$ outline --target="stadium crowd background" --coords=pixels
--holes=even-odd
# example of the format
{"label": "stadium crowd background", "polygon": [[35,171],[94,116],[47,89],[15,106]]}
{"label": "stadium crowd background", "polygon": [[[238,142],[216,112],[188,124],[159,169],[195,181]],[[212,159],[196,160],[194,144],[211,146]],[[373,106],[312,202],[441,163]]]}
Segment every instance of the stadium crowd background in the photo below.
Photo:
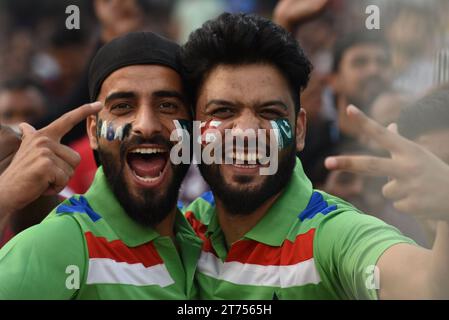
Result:
{"label": "stadium crowd background", "polygon": [[[354,133],[345,121],[345,109],[348,103],[354,103],[376,120],[385,125],[397,121],[402,111],[416,104],[419,99],[436,90],[442,90],[449,79],[449,38],[449,22],[445,16],[449,11],[449,2],[444,0],[330,0],[318,15],[306,21],[284,25],[295,35],[314,65],[314,71],[309,85],[303,94],[301,104],[308,114],[308,130],[305,149],[300,155],[306,171],[316,187],[349,201],[365,212],[376,216],[397,227],[405,234],[424,246],[431,247],[433,240],[432,225],[396,211],[382,195],[381,189],[386,179],[336,171],[330,172],[325,169],[324,160],[327,156],[342,153],[362,153],[379,154],[378,150],[351,137]],[[225,11],[254,13],[282,21],[288,11],[282,10],[276,0],[113,0],[41,0],[37,2],[25,0],[0,0],[0,123],[15,124],[26,120],[39,129],[62,114],[89,101],[87,85],[87,70],[90,60],[101,45],[127,32],[141,30],[153,31],[183,44],[190,32],[207,20]],[[81,154],[82,161],[66,190],[66,194],[86,192],[97,168],[85,132],[84,124],[80,124],[62,140]],[[12,235],[40,221],[46,212],[43,208],[42,212],[12,215],[0,231],[3,242]],[[181,190],[180,200],[186,204],[205,191],[207,186],[193,167]],[[366,7],[374,4],[380,8],[380,30],[367,30],[364,23],[367,18]],[[78,5],[81,15],[79,30],[68,30],[65,26],[67,15],[65,10],[68,5]]]}

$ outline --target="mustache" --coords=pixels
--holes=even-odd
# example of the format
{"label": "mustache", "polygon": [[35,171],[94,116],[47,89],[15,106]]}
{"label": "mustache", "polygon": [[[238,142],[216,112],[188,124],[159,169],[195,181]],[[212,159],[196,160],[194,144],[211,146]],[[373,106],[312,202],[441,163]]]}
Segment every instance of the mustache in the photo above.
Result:
{"label": "mustache", "polygon": [[158,134],[149,138],[145,138],[141,136],[133,135],[129,136],[129,137],[126,142],[123,142],[120,147],[120,155],[123,160],[128,150],[134,147],[145,144],[151,144],[163,146],[169,150],[174,146],[174,143],[160,134]]}

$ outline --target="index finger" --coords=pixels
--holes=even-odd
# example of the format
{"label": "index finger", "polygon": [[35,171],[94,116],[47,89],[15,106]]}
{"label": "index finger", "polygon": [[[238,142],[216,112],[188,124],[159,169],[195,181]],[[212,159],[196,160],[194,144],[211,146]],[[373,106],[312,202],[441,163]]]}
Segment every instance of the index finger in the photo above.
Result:
{"label": "index finger", "polygon": [[76,125],[80,122],[85,119],[89,116],[97,113],[101,110],[102,104],[101,102],[95,102],[93,103],[86,104],[63,115],[59,118],[44,128],[38,131],[43,133],[50,138],[59,142],[62,137],[66,134]]}
{"label": "index finger", "polygon": [[383,176],[396,177],[407,176],[409,173],[402,168],[398,163],[391,159],[372,156],[344,155],[340,156],[334,156],[326,158],[325,163],[325,167],[329,170],[339,170],[373,176]]}
{"label": "index finger", "polygon": [[409,141],[398,134],[392,132],[367,116],[359,109],[352,105],[349,105],[346,110],[348,116],[351,120],[356,126],[362,134],[367,136],[369,139],[374,141],[387,150],[391,152],[396,152],[405,151],[408,145],[409,145]]}

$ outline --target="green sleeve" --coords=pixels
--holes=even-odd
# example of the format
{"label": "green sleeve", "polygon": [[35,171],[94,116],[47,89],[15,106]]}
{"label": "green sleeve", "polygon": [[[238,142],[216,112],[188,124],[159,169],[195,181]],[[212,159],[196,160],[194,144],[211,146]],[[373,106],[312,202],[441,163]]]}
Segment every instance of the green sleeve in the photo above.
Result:
{"label": "green sleeve", "polygon": [[329,216],[324,219],[316,231],[314,249],[316,261],[324,276],[323,283],[340,299],[378,299],[377,292],[379,282],[375,280],[374,275],[379,279],[375,266],[383,253],[392,246],[399,243],[407,243],[416,245],[414,241],[404,236],[395,228],[374,217],[354,211],[346,211],[339,214]]}
{"label": "green sleeve", "polygon": [[83,235],[77,222],[69,216],[60,216],[47,220],[22,232],[8,242],[0,251],[0,300],[9,299],[71,299],[77,294],[77,269],[79,273],[79,281],[81,285],[85,269],[85,251]]}

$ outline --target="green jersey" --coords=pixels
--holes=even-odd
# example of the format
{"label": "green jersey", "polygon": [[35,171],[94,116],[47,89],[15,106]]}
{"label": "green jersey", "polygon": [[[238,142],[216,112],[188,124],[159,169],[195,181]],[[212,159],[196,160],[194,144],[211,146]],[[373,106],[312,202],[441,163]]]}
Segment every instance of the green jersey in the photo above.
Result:
{"label": "green jersey", "polygon": [[[376,263],[385,250],[398,243],[415,243],[410,239],[402,236],[398,230],[376,218],[362,213],[348,203],[318,190],[313,190],[311,183],[304,173],[298,158],[292,178],[278,199],[260,221],[241,239],[233,244],[228,250],[216,216],[213,196],[209,193],[198,199],[186,209],[186,216],[204,242],[196,276],[200,292],[200,297],[205,299],[377,299],[378,278]],[[246,201],[243,195],[241,201]]]}
{"label": "green jersey", "polygon": [[175,224],[176,240],[179,252],[171,238],[159,235],[154,229],[137,224],[126,214],[112,193],[102,169],[100,168],[91,187],[84,196],[75,196],[59,205],[43,222],[20,233],[0,250],[0,299],[188,299],[197,297],[197,291],[194,285],[194,275],[203,244],[182,214],[178,211]]}

